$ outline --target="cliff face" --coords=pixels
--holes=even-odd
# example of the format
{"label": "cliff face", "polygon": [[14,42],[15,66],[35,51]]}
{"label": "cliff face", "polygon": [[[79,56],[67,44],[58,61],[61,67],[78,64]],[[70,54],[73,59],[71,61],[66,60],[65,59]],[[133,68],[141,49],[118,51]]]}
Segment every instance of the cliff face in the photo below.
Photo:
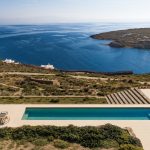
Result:
{"label": "cliff face", "polygon": [[150,28],[139,28],[141,29],[136,29],[122,30],[109,32],[97,34],[96,35],[92,35],[91,38],[102,40],[111,40],[113,41],[108,44],[108,45],[112,47],[120,48],[125,47],[139,48],[144,49],[150,49]]}

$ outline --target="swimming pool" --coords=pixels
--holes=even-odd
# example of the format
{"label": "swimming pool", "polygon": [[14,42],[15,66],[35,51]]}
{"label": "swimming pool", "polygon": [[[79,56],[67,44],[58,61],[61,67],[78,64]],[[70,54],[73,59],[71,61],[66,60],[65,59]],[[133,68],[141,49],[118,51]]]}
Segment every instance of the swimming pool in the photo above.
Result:
{"label": "swimming pool", "polygon": [[150,120],[150,108],[61,108],[55,108],[51,107],[53,108],[26,108],[26,109],[22,118],[22,120]]}

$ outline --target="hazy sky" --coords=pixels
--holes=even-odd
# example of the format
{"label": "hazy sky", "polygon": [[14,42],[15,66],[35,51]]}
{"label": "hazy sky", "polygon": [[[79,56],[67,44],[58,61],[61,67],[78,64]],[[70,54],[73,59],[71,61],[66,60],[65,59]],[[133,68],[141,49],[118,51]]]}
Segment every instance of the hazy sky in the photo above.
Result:
{"label": "hazy sky", "polygon": [[102,22],[107,21],[111,22],[112,21],[116,22],[125,21],[129,22],[134,21],[150,21],[150,0],[0,0],[0,24],[4,24],[35,23],[39,23],[72,22]]}

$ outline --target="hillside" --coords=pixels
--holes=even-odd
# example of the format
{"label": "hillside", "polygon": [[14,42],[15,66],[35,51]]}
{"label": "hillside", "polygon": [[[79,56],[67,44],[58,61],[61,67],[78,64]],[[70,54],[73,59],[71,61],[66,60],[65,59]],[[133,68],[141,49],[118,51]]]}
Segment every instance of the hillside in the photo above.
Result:
{"label": "hillside", "polygon": [[121,48],[126,47],[136,48],[145,49],[150,49],[150,28],[140,28],[138,29],[134,29],[122,30],[114,31],[103,33],[98,34],[90,36],[92,37],[92,38],[100,40],[110,40],[113,41],[108,44],[111,47]]}
{"label": "hillside", "polygon": [[150,74],[144,75],[133,75],[135,74],[127,75],[108,75],[95,73],[77,72],[62,72],[54,70],[46,70],[39,67],[19,64],[20,65],[8,64],[0,62],[0,104],[15,103],[19,104],[26,103],[37,103],[42,104],[42,103],[46,104],[50,103],[65,104],[103,104],[107,103],[105,97],[106,95],[135,87],[150,87],[149,81],[150,79]]}

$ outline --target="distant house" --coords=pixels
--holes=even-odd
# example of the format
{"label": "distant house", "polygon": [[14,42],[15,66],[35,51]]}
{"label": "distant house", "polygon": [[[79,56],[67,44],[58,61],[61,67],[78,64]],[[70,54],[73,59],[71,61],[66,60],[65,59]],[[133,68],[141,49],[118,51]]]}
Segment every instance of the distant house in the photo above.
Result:
{"label": "distant house", "polygon": [[15,62],[14,60],[10,59],[6,59],[2,62],[9,64],[19,64],[19,62]]}
{"label": "distant house", "polygon": [[46,69],[50,69],[54,70],[56,68],[52,65],[48,64],[49,65],[41,65],[41,67]]}

